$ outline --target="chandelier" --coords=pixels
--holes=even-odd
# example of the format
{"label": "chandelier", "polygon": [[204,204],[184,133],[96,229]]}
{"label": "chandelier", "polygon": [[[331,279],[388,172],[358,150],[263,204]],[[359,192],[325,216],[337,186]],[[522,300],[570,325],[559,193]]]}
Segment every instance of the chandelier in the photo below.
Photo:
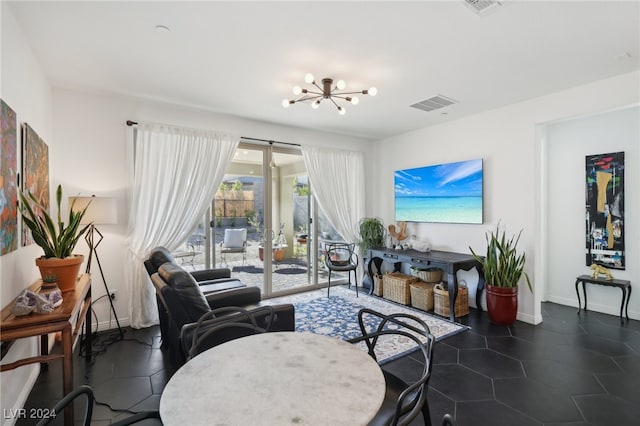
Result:
{"label": "chandelier", "polygon": [[284,99],[282,102],[283,107],[287,108],[292,104],[300,102],[310,101],[312,109],[317,109],[322,101],[326,99],[335,105],[340,115],[344,115],[346,112],[345,108],[337,103],[335,99],[340,99],[349,102],[354,105],[358,104],[359,100],[358,96],[347,96],[350,95],[361,94],[373,96],[377,95],[377,90],[374,86],[367,90],[348,92],[341,92],[346,86],[345,80],[339,80],[334,84],[333,79],[329,78],[321,79],[322,87],[316,81],[311,73],[305,75],[305,83],[315,86],[309,89],[306,89],[296,85],[293,89],[294,95],[299,96],[294,100]]}

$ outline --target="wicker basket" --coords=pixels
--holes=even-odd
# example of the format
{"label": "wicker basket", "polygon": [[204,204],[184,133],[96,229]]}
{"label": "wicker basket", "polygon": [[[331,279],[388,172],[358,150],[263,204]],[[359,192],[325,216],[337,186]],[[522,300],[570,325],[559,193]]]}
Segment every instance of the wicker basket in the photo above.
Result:
{"label": "wicker basket", "polygon": [[409,284],[418,281],[418,278],[400,273],[394,272],[383,275],[383,297],[390,300],[403,304],[408,305],[410,304],[411,296]]}
{"label": "wicker basket", "polygon": [[411,302],[412,306],[425,311],[431,311],[434,307],[434,283],[429,283],[418,281],[410,284]]}
{"label": "wicker basket", "polygon": [[373,294],[377,296],[383,296],[383,275],[381,274],[377,274],[377,273],[373,275],[373,281],[374,285]]}
{"label": "wicker basket", "polygon": [[[440,284],[436,284],[434,288],[434,313],[447,317],[451,316],[450,315],[449,297],[448,290]],[[455,317],[467,316],[469,312],[468,295],[468,288],[464,286],[459,285],[455,305]]]}
{"label": "wicker basket", "polygon": [[442,278],[443,270],[439,268],[434,267],[423,269],[412,267],[411,270],[411,274],[419,278],[423,281],[430,283],[436,283],[440,282]]}

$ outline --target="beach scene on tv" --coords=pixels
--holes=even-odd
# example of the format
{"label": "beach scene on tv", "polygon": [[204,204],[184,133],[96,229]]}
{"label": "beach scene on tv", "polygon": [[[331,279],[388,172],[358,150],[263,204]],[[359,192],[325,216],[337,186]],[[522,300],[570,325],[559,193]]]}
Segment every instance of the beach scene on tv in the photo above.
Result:
{"label": "beach scene on tv", "polygon": [[482,193],[483,169],[482,158],[465,161],[448,163],[396,171],[394,175],[395,209],[395,221],[458,223],[468,223],[481,224],[483,219]]}

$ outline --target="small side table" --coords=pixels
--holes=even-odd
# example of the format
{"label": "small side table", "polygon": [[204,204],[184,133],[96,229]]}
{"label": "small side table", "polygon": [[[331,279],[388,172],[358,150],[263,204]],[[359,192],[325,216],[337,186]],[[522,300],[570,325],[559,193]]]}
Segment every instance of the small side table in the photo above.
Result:
{"label": "small side table", "polygon": [[632,288],[629,280],[625,280],[615,279],[609,280],[602,278],[594,278],[590,275],[581,275],[576,278],[575,287],[578,300],[578,314],[580,313],[581,307],[581,303],[578,285],[581,283],[585,301],[584,308],[585,312],[587,309],[587,297],[585,287],[585,283],[603,285],[603,286],[616,287],[620,288],[622,292],[622,299],[620,311],[620,318],[623,323],[623,309],[626,309],[625,314],[627,321],[629,320],[628,313],[628,306],[630,299]]}

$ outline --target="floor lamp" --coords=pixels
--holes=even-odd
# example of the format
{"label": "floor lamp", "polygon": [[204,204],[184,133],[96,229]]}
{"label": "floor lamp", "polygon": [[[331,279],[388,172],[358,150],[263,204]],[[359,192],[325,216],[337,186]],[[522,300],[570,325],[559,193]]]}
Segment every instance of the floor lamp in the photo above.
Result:
{"label": "floor lamp", "polygon": [[93,196],[89,197],[69,197],[69,206],[72,206],[74,211],[80,211],[86,207],[87,209],[81,223],[90,225],[85,236],[85,240],[89,247],[89,255],[85,272],[90,274],[94,256],[99,269],[111,310],[115,318],[121,339],[123,339],[124,335],[111,297],[111,293],[108,287],[98,255],[97,248],[104,238],[102,234],[95,225],[112,224],[117,224],[117,208],[115,199],[108,197],[100,197]]}

